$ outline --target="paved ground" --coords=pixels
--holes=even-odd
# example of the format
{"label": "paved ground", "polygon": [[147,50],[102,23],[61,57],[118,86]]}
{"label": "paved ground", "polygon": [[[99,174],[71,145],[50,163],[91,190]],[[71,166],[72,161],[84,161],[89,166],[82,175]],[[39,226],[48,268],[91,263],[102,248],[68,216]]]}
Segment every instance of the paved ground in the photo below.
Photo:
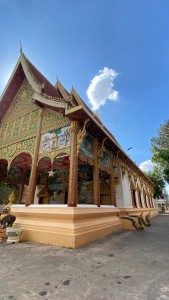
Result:
{"label": "paved ground", "polygon": [[143,232],[131,232],[125,231],[117,233],[77,250],[68,249],[31,243],[24,243],[9,245],[4,242],[0,244],[0,300],[4,299],[19,300],[80,300],[84,299],[101,300],[137,300],[164,300],[169,299],[169,215],[160,215],[152,220],[152,227],[147,229]]}

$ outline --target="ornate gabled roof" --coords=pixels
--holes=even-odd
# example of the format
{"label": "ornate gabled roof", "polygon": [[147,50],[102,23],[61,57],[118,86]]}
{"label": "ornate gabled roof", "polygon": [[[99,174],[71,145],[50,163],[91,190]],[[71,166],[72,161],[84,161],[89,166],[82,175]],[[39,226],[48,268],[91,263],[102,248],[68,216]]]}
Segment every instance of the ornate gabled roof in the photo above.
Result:
{"label": "ornate gabled roof", "polygon": [[1,121],[7,110],[17,93],[25,78],[27,78],[28,81],[32,87],[35,93],[42,95],[46,99],[51,99],[56,101],[57,102],[63,102],[65,103],[66,101],[60,92],[58,88],[53,86],[37,69],[26,57],[21,51],[21,54],[16,65],[12,74],[0,99],[0,121]]}
{"label": "ornate gabled roof", "polygon": [[58,88],[56,88],[42,75],[32,63],[28,60],[24,54],[22,54],[27,65],[27,67],[29,71],[39,87],[42,88],[43,88],[43,93],[49,96],[57,98],[63,98]]}
{"label": "ornate gabled roof", "polygon": [[55,87],[60,93],[62,98],[67,99],[65,100],[69,101],[69,95],[70,95],[64,87],[58,79],[55,85]]}
{"label": "ornate gabled roof", "polygon": [[1,121],[11,103],[17,93],[25,78],[25,74],[22,67],[21,63],[21,59],[19,57],[19,59],[10,78],[8,82],[0,99],[0,121]]}

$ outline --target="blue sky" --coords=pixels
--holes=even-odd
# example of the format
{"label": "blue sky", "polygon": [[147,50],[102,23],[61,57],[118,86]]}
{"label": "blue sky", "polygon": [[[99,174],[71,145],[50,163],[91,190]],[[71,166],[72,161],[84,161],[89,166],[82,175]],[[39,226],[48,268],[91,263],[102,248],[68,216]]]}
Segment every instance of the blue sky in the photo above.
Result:
{"label": "blue sky", "polygon": [[86,92],[94,77],[100,75],[99,70],[106,68],[114,70],[118,74],[113,80],[114,88],[118,93],[118,101],[108,101],[98,109],[101,120],[117,139],[125,151],[130,147],[133,147],[128,153],[137,164],[151,159],[150,144],[151,137],[156,135],[159,127],[169,116],[169,90],[168,86],[169,76],[169,0],[87,0],[83,1],[73,0],[0,0],[0,92],[1,94],[19,57],[20,40],[22,43],[23,51],[31,61],[45,76],[51,83],[56,84],[56,75],[69,92],[73,85],[84,101],[91,107]]}

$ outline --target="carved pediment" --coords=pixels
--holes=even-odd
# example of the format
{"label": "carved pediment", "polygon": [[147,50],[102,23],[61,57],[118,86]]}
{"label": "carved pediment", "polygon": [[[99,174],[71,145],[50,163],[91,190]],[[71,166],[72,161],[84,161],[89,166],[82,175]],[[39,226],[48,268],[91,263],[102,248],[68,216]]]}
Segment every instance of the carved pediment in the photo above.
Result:
{"label": "carved pediment", "polygon": [[19,120],[16,118],[19,117],[22,113],[22,115],[27,113],[28,112],[34,110],[32,109],[37,109],[37,105],[36,107],[33,103],[32,97],[34,92],[32,88],[26,79],[25,79],[17,94],[9,107],[2,121],[2,123],[5,123],[11,120],[16,119],[17,123]]}

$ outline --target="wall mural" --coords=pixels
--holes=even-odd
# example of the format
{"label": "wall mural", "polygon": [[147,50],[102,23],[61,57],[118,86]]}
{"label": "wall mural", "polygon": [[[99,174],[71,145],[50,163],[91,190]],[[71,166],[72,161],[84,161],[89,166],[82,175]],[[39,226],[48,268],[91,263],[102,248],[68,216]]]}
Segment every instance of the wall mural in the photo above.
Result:
{"label": "wall mural", "polygon": [[84,138],[79,150],[79,159],[82,161],[87,162],[91,165],[95,164],[94,163],[94,154],[93,143],[93,139],[90,135],[86,135]]}
{"label": "wall mural", "polygon": [[110,160],[110,156],[108,152],[104,151],[103,150],[103,154],[100,160],[100,166],[99,166],[101,170],[106,171],[109,173],[111,168]]}
{"label": "wall mural", "polygon": [[53,151],[59,148],[68,147],[70,144],[70,126],[66,126],[53,130],[49,131],[46,133],[42,135],[40,151],[40,153],[43,153]]}
{"label": "wall mural", "polygon": [[79,196],[79,204],[93,204],[94,201],[93,196],[93,181],[88,181],[86,182],[81,182],[78,184]]}

